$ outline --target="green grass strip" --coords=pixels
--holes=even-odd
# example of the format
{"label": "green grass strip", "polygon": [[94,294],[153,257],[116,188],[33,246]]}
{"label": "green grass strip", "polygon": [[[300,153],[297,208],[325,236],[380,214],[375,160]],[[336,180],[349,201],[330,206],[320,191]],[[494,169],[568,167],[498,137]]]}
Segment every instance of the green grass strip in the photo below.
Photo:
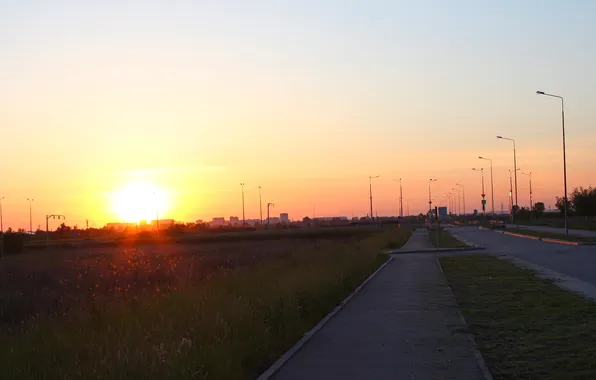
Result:
{"label": "green grass strip", "polygon": [[596,304],[577,294],[561,289],[550,281],[538,278],[531,271],[519,268],[510,263],[491,256],[475,255],[473,256],[441,257],[440,261],[460,307],[480,349],[495,380],[502,379],[596,379]]}

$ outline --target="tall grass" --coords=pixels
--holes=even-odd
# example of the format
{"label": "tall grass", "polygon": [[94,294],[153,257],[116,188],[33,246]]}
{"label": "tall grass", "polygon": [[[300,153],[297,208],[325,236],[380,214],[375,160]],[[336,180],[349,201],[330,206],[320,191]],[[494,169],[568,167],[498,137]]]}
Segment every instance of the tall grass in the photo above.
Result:
{"label": "tall grass", "polygon": [[0,373],[6,379],[184,379],[242,379],[255,377],[295,342],[383,262],[387,259],[377,253],[396,237],[396,228],[356,238],[323,242],[308,250],[301,250],[251,267],[235,268],[198,287],[110,306],[102,306],[85,313],[72,314],[61,320],[41,320],[29,331],[4,337],[0,341]]}

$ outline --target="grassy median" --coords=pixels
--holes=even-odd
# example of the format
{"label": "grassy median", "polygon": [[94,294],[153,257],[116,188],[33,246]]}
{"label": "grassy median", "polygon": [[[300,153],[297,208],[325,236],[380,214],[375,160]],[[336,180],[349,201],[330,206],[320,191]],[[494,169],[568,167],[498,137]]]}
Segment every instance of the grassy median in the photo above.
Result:
{"label": "grassy median", "polygon": [[596,343],[593,338],[596,334],[596,304],[579,295],[563,290],[547,280],[538,278],[531,271],[518,268],[510,263],[491,256],[476,255],[472,256],[444,257],[440,259],[449,283],[494,379],[596,379]]}
{"label": "grassy median", "polygon": [[454,248],[467,247],[467,245],[454,237],[447,231],[443,228],[439,229],[438,235],[436,228],[432,229],[429,229],[429,235],[431,242],[434,247],[445,248]]}
{"label": "grassy median", "polygon": [[0,337],[0,373],[6,379],[76,379],[83,378],[106,379],[205,379],[209,378],[242,379],[255,378],[388,258],[377,253],[390,242],[404,241],[408,231],[391,228],[348,239],[321,242],[248,267],[231,268],[198,286],[165,294],[146,296],[140,295],[127,302],[93,308],[85,312],[68,313],[58,319],[40,318],[28,331],[8,333]]}

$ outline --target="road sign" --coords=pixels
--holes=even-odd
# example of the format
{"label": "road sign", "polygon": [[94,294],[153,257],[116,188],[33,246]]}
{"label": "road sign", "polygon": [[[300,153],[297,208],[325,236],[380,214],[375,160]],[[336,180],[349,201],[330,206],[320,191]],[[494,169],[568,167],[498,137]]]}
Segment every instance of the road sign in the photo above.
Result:
{"label": "road sign", "polygon": [[482,200],[482,204],[485,205],[487,201],[486,200]]}

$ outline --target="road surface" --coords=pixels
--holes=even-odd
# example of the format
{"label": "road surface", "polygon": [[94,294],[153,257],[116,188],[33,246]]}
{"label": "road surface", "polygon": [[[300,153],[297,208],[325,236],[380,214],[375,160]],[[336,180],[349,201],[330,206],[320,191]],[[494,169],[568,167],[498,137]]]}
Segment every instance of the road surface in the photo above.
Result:
{"label": "road surface", "polygon": [[[520,231],[524,229],[528,229],[541,232],[555,233],[560,234],[565,234],[565,228],[559,228],[543,226],[537,226],[519,225]],[[569,229],[569,234],[571,235],[589,237],[596,237],[596,231],[575,229]],[[514,224],[508,224],[506,228],[514,228],[517,226]]]}
{"label": "road surface", "polygon": [[554,271],[573,277],[591,284],[596,285],[596,246],[574,246],[551,243],[506,235],[473,227],[461,227],[452,229],[453,233],[470,242],[484,246],[487,253],[509,255],[547,268]]}

